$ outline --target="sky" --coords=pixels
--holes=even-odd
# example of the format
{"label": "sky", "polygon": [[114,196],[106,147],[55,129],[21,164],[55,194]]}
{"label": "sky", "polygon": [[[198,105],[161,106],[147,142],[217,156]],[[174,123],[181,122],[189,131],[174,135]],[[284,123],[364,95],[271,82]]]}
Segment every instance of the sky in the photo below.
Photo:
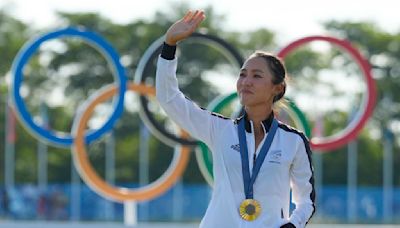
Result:
{"label": "sky", "polygon": [[174,4],[185,2],[195,9],[204,8],[211,4],[218,14],[226,15],[226,28],[238,31],[246,31],[259,28],[266,28],[276,32],[278,42],[286,43],[308,35],[322,35],[326,34],[322,27],[321,22],[333,19],[341,21],[370,21],[375,23],[384,30],[392,33],[400,31],[400,15],[397,11],[400,7],[400,1],[394,0],[382,0],[376,1],[366,0],[362,1],[340,0],[331,1],[317,0],[305,0],[301,1],[289,0],[248,0],[244,1],[222,0],[192,0],[186,1],[152,0],[139,1],[129,0],[114,0],[110,1],[104,0],[33,0],[0,0],[0,8],[7,6],[8,10],[16,17],[38,28],[50,27],[55,20],[55,11],[76,12],[97,12],[118,23],[127,23],[140,18],[151,18],[156,11],[164,10],[169,11]]}

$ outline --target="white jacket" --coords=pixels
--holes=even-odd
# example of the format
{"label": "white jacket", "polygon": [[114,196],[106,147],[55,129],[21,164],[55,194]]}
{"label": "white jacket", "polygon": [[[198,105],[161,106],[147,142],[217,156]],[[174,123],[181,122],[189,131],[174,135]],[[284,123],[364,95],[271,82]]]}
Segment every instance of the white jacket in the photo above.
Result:
{"label": "white jacket", "polygon": [[[226,118],[201,108],[186,98],[179,89],[176,77],[177,59],[169,60],[159,57],[157,65],[156,82],[156,92],[158,101],[170,118],[194,137],[206,143],[212,152],[213,160],[214,186],[212,197],[205,215],[201,222],[200,227],[209,228],[229,228],[262,227],[275,228],[289,221],[297,227],[304,227],[314,212],[315,208],[314,203],[315,197],[313,171],[311,160],[311,152],[308,141],[302,133],[280,122],[268,154],[264,161],[254,185],[254,197],[261,205],[262,211],[259,217],[253,221],[244,221],[239,214],[239,206],[245,198],[237,126],[238,121]],[[255,141],[253,132],[253,123],[246,120],[246,136],[249,155],[249,166],[251,171],[253,166],[253,157],[255,149]],[[292,201],[295,205],[295,210],[289,216],[290,192],[290,186],[292,190]],[[264,132],[268,131],[272,118],[263,122]],[[266,134],[258,149],[259,150],[267,135]]]}

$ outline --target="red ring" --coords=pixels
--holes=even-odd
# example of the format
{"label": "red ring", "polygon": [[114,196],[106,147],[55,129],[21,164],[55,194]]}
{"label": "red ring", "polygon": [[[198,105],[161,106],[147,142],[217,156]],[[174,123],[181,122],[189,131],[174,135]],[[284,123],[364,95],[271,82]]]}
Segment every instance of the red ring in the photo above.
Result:
{"label": "red ring", "polygon": [[[367,84],[367,90],[366,105],[361,116],[356,124],[351,123],[346,127],[342,133],[337,136],[335,135],[331,137],[327,138],[311,138],[310,143],[312,148],[316,150],[321,151],[327,152],[331,150],[335,149],[349,142],[355,138],[360,132],[370,116],[372,115],[376,100],[376,87],[375,82],[372,76],[371,69],[370,65],[367,60],[363,58],[359,51],[352,46],[350,42],[332,37],[322,36],[310,36],[303,38],[299,39],[291,43],[283,49],[279,51],[278,56],[283,59],[292,51],[297,48],[307,43],[318,40],[325,41],[329,43],[334,44],[342,48],[347,51],[359,66],[363,73],[365,80]],[[345,129],[350,128],[347,130]]]}

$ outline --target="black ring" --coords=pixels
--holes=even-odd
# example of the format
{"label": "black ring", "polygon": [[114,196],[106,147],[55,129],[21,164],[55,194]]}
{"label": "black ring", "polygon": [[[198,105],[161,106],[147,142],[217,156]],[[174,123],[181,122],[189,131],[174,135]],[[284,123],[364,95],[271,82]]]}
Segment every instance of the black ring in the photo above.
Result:
{"label": "black ring", "polygon": [[[164,126],[160,125],[156,120],[147,105],[149,101],[146,96],[141,95],[139,99],[140,109],[139,113],[145,122],[148,126],[151,131],[155,131],[165,137],[164,140],[166,144],[173,146],[177,144],[194,146],[198,144],[198,141],[189,139],[185,139],[181,138],[166,130]],[[194,38],[207,41],[216,44],[225,51],[234,62],[240,67],[243,63],[243,59],[240,53],[231,45],[222,39],[216,36],[207,34],[197,33],[197,32],[192,34],[189,38]],[[149,49],[157,42],[159,42],[159,46],[155,48],[148,59],[144,64],[143,70],[142,70],[135,75],[135,83],[146,83],[146,78],[150,75],[152,64],[154,64],[154,60],[157,59],[161,51],[164,39],[160,38],[151,45]],[[139,66],[138,67],[139,71],[140,71]]]}

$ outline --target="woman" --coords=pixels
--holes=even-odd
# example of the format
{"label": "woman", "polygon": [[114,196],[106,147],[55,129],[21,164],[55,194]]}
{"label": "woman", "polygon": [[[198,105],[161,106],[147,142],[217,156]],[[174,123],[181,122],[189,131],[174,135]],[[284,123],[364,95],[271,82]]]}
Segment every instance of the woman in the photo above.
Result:
{"label": "woman", "polygon": [[[157,64],[156,83],[157,98],[162,107],[171,118],[194,137],[206,143],[212,151],[214,167],[214,188],[211,200],[205,215],[199,227],[214,228],[255,227],[304,227],[315,210],[314,202],[315,198],[313,172],[311,161],[311,151],[306,137],[298,131],[274,119],[273,104],[283,97],[286,88],[285,77],[285,69],[281,61],[274,56],[263,52],[256,52],[247,59],[241,69],[237,84],[237,91],[245,111],[243,116],[235,120],[229,119],[202,109],[183,95],[179,90],[176,76],[177,60],[175,56],[176,44],[191,35],[205,17],[204,12],[200,11],[193,12],[189,11],[183,18],[172,25],[166,33],[164,45]],[[296,207],[289,217],[290,193],[292,187],[292,200]]]}

